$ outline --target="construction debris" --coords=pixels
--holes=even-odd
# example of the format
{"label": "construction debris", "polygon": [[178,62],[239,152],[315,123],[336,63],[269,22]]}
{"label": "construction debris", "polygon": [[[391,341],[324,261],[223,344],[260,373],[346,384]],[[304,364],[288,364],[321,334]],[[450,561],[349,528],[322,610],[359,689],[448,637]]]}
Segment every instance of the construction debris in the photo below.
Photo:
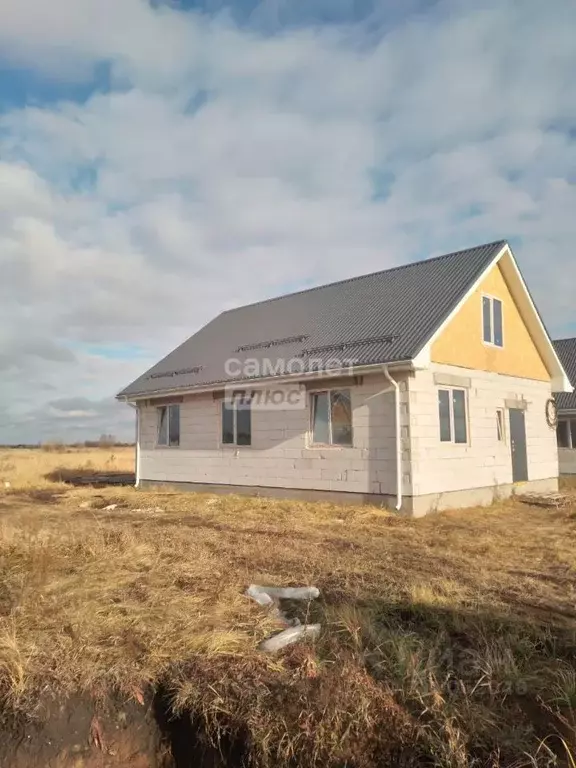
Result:
{"label": "construction debris", "polygon": [[267,652],[275,652],[306,637],[313,639],[317,638],[320,634],[321,628],[321,624],[312,624],[308,625],[301,625],[288,628],[266,639],[259,644],[258,649]]}
{"label": "construction debris", "polygon": [[285,588],[267,587],[255,585],[250,585],[246,594],[254,599],[261,605],[270,605],[274,602],[282,599],[299,600],[310,600],[318,598],[320,594],[318,588],[314,587]]}
{"label": "construction debris", "polygon": [[550,508],[561,508],[569,505],[572,501],[571,497],[565,494],[559,493],[539,493],[531,492],[529,493],[522,494],[515,496],[518,500],[526,504]]}
{"label": "construction debris", "polygon": [[64,471],[59,474],[58,480],[65,483],[75,486],[89,486],[94,487],[117,486],[130,486],[135,484],[135,477],[134,473],[123,473],[119,472],[109,473],[80,473],[76,474],[73,472]]}
{"label": "construction debris", "polygon": [[275,652],[306,637],[315,638],[319,636],[321,629],[321,624],[301,624],[298,618],[290,619],[281,608],[280,600],[294,600],[309,601],[318,597],[321,592],[315,587],[281,588],[250,585],[245,593],[260,605],[267,608],[286,628],[282,631],[267,638],[259,644],[258,649],[267,652]]}

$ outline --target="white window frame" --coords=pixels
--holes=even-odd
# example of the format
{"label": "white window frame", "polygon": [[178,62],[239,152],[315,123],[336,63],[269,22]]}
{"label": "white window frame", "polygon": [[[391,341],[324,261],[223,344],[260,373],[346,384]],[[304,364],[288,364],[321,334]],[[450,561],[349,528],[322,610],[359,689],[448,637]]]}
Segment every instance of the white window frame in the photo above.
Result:
{"label": "white window frame", "polygon": [[[251,405],[251,401],[249,404],[250,416],[250,444],[239,444],[238,439],[237,422],[238,404],[239,400],[235,400],[232,402],[228,402],[224,399],[220,401],[220,445],[224,448],[243,448],[250,449],[253,444],[253,413]],[[231,409],[233,414],[233,442],[225,443],[223,439],[223,416],[225,406]]]}
{"label": "white window frame", "polygon": [[[180,417],[181,413],[181,403],[168,403],[156,407],[157,419],[156,446],[162,448],[179,448],[181,443],[181,421]],[[179,424],[178,435],[179,435],[177,443],[170,443],[170,426],[172,419],[173,409],[178,407],[178,418]],[[161,412],[165,408],[167,413],[166,443],[160,443]]]}
{"label": "white window frame", "polygon": [[[481,337],[484,345],[492,347],[496,349],[504,349],[505,343],[504,310],[504,301],[500,298],[489,294],[483,293],[481,297],[480,307],[481,311]],[[496,301],[500,303],[502,310],[502,345],[497,345],[494,341],[494,302]],[[490,341],[485,340],[484,335],[484,299],[488,299],[490,303]]]}
{"label": "white window frame", "polygon": [[[352,406],[352,388],[347,386],[336,386],[329,388],[321,388],[309,391],[309,432],[308,443],[309,447],[318,448],[343,449],[354,447],[353,407]],[[351,439],[350,443],[345,445],[333,443],[332,426],[331,395],[332,391],[343,392],[348,392],[350,400],[351,420],[350,426],[351,428]],[[314,397],[320,394],[328,394],[328,415],[329,443],[319,443],[314,441]]]}
{"label": "white window frame", "polygon": [[[441,445],[464,446],[470,446],[470,440],[469,407],[467,389],[461,387],[437,386],[438,417],[438,438]],[[464,399],[466,438],[464,442],[455,442],[454,419],[454,413],[453,392],[458,391],[463,393]],[[441,391],[449,392],[449,416],[450,440],[441,440],[441,424],[439,404]]]}

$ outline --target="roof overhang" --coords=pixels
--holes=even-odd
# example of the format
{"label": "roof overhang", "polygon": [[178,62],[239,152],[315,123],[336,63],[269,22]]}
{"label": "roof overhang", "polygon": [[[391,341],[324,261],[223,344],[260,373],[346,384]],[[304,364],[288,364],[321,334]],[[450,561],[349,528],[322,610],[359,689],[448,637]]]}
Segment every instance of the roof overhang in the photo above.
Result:
{"label": "roof overhang", "polygon": [[557,409],[558,417],[576,417],[576,408],[559,408]]}
{"label": "roof overhang", "polygon": [[516,260],[508,244],[505,244],[488,265],[474,283],[428,340],[414,359],[413,364],[416,369],[429,367],[431,363],[431,349],[434,342],[441,334],[449,323],[469,298],[478,288],[495,265],[499,264],[510,291],[517,305],[526,326],[551,376],[552,392],[572,392],[573,388],[556,352],[551,339],[540,316],[517,264]]}
{"label": "roof overhang", "polygon": [[324,382],[334,378],[340,378],[344,376],[355,376],[382,373],[383,366],[391,371],[410,371],[415,369],[412,360],[390,362],[348,367],[323,371],[314,371],[307,373],[297,373],[285,376],[278,376],[221,381],[206,385],[193,387],[167,388],[125,395],[121,393],[116,396],[117,400],[129,403],[136,403],[143,400],[165,397],[207,393],[229,388],[263,387],[271,384],[280,386],[295,383],[304,383],[312,381]]}

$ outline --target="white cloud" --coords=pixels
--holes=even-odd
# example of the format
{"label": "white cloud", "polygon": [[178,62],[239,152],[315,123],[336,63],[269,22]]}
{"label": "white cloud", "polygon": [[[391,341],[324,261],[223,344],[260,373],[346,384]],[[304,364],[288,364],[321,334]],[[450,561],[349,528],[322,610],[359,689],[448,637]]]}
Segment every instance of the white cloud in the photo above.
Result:
{"label": "white cloud", "polygon": [[[576,163],[576,102],[574,29],[576,10],[569,0],[559,2],[553,15],[542,3],[487,2],[482,8],[442,2],[424,14],[399,17],[376,33],[379,8],[371,23],[281,30],[270,36],[234,24],[225,15],[212,18],[133,0],[58,0],[46,7],[33,0],[9,0],[0,5],[0,46],[7,60],[63,82],[92,81],[97,64],[110,66],[112,92],[97,86],[86,102],[63,101],[12,109],[0,116],[0,301],[0,366],[5,372],[0,389],[13,417],[8,434],[24,438],[77,436],[78,422],[98,432],[131,432],[129,409],[100,405],[156,359],[225,307],[499,237],[513,238],[518,258],[549,326],[561,332],[576,322],[572,306],[576,269],[573,258]],[[53,401],[77,396],[89,402],[67,412],[94,416],[62,418]],[[270,26],[286,13],[286,6],[265,4],[253,18]],[[0,422],[0,441],[9,430]]]}
{"label": "white cloud", "polygon": [[98,414],[96,410],[73,410],[63,411],[53,407],[49,407],[48,414],[57,419],[66,419],[70,420],[81,419],[89,419],[97,417]]}
{"label": "white cloud", "polygon": [[127,76],[145,75],[153,81],[161,78],[169,81],[182,75],[182,62],[187,62],[196,26],[188,23],[181,13],[166,6],[153,7],[141,0],[58,0],[52,4],[41,3],[36,0],[5,0],[0,7],[0,44],[5,56],[20,64],[32,64],[51,73],[55,77],[73,81],[90,75],[92,66],[103,60],[110,60],[119,72]]}

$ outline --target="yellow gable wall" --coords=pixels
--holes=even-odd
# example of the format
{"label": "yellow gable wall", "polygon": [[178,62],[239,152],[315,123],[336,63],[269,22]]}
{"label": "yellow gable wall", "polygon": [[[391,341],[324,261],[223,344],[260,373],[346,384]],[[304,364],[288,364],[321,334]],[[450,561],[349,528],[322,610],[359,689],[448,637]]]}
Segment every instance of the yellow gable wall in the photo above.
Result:
{"label": "yellow gable wall", "polygon": [[[498,263],[488,274],[477,290],[470,296],[433,344],[431,351],[432,362],[448,364],[474,369],[493,372],[531,379],[547,381],[551,378],[525,325],[500,268]],[[482,294],[487,294],[503,301],[503,326],[504,348],[497,348],[483,343],[482,334]]]}

